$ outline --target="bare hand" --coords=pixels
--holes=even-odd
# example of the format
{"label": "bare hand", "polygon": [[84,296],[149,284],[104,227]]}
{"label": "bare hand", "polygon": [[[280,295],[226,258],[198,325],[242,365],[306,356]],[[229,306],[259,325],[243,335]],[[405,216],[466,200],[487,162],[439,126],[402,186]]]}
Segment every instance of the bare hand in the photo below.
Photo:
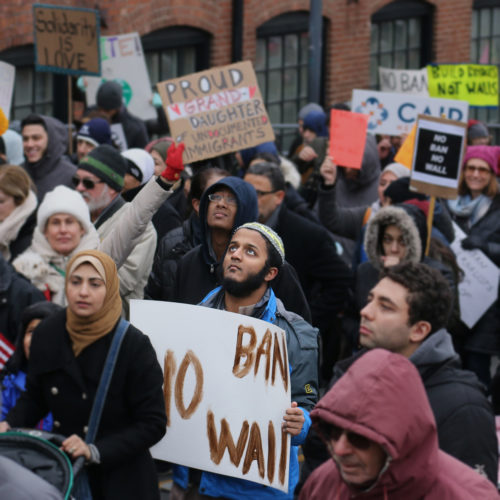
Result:
{"label": "bare hand", "polygon": [[11,428],[8,422],[7,421],[4,421],[0,422],[0,433],[6,432],[10,430]]}
{"label": "bare hand", "polygon": [[298,407],[297,402],[292,402],[291,407],[287,409],[284,418],[283,429],[289,434],[293,436],[299,435],[302,429],[305,419],[302,409]]}
{"label": "bare hand", "polygon": [[308,146],[304,146],[298,155],[300,159],[306,162],[309,162],[313,160],[318,156],[317,154],[312,147]]}
{"label": "bare hand", "polygon": [[91,457],[91,453],[89,447],[78,435],[74,434],[63,441],[61,448],[65,452],[74,459],[80,456],[84,456],[88,462]]}
{"label": "bare hand", "polygon": [[399,264],[400,263],[400,259],[398,257],[392,256],[382,256],[381,259],[384,267],[391,267]]}
{"label": "bare hand", "polygon": [[330,186],[335,184],[337,175],[337,165],[333,161],[332,156],[327,156],[323,162],[320,168],[320,173],[323,178],[325,186]]}

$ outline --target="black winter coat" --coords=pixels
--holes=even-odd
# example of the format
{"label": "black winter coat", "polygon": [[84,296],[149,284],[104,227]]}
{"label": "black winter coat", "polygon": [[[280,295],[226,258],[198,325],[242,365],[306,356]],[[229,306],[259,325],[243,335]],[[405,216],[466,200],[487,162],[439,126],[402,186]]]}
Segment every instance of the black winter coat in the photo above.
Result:
{"label": "black winter coat", "polygon": [[16,272],[12,266],[0,255],[0,332],[11,342],[15,344],[19,329],[21,314],[26,307],[37,302],[46,300],[44,295],[25,278]]}
{"label": "black winter coat", "polygon": [[332,235],[322,226],[310,221],[288,209],[283,204],[279,209],[277,226],[273,227],[283,240],[286,258],[296,271],[311,309],[313,325],[321,329],[327,328],[333,317],[344,309],[349,290],[352,285],[352,275],[348,267],[338,255]]}
{"label": "black winter coat", "polygon": [[[130,325],[123,340],[105,404],[98,433],[94,443],[99,451],[101,464],[88,466],[89,479],[94,500],[103,499],[159,499],[156,471],[148,448],[160,441],[166,430],[166,417],[162,388],[163,376],[154,351],[148,337]],[[16,405],[9,413],[6,419],[12,427],[33,427],[41,417],[51,410],[54,420],[54,431],[67,436],[75,433],[84,438],[92,406],[105,360],[112,340],[112,332],[87,347],[75,359],[66,327],[66,309],[41,322],[33,339],[26,388]]]}
{"label": "black winter coat", "polygon": [[[464,232],[470,236],[478,236],[486,245],[481,250],[498,266],[500,266],[500,194],[497,194],[493,199],[486,214],[470,227],[467,226],[468,219],[458,217],[451,212],[451,217],[461,228]],[[488,354],[500,354],[500,303],[498,299],[484,314],[474,326],[467,337],[465,344],[465,349],[470,351]]]}

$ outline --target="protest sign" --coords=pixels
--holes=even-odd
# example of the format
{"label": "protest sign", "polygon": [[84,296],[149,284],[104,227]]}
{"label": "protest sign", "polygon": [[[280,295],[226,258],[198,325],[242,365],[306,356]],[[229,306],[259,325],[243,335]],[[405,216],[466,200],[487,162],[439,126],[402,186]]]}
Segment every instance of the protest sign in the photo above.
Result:
{"label": "protest sign", "polygon": [[453,199],[457,197],[458,184],[461,164],[466,144],[467,125],[462,123],[445,119],[419,115],[417,122],[410,188],[428,195]]}
{"label": "protest sign", "polygon": [[121,84],[124,103],[132,114],[144,120],[153,119],[157,116],[156,111],[152,103],[152,93],[150,80],[146,65],[140,37],[138,33],[132,33],[101,37],[100,39],[102,78],[87,77],[82,81],[85,88],[87,105],[92,107],[95,103],[97,91],[102,81],[113,80]]}
{"label": "protest sign", "polygon": [[150,450],[155,458],[203,470],[253,481],[287,492],[290,445],[290,435],[282,433],[281,426],[286,409],[290,407],[290,381],[285,332],[272,324],[251,317],[203,307],[176,303],[131,300],[131,322],[149,336],[164,372],[164,388],[166,411],[168,420],[166,436]]}
{"label": "protest sign", "polygon": [[427,83],[427,69],[425,68],[417,70],[403,69],[394,69],[379,67],[379,72],[380,90],[384,92],[392,92],[419,95],[423,97],[428,97],[429,95]]}
{"label": "protest sign", "polygon": [[164,105],[172,136],[178,142],[184,142],[185,146],[184,158],[185,162],[196,161],[247,148],[266,142],[276,140],[260,92],[252,64],[248,61],[215,68],[159,83],[157,87]]}
{"label": "protest sign", "polygon": [[15,79],[15,66],[4,62],[0,60],[0,109],[2,109],[7,119],[10,119],[10,112],[12,100],[13,91]]}
{"label": "protest sign", "polygon": [[37,71],[47,71],[73,75],[100,74],[99,43],[99,13],[95,10],[51,5],[35,4],[33,8],[35,53],[35,65]]}
{"label": "protest sign", "polygon": [[411,169],[412,165],[414,151],[416,132],[416,123],[412,128],[410,132],[404,140],[396,154],[393,160]]}
{"label": "protest sign", "polygon": [[498,68],[494,65],[466,64],[436,64],[427,66],[428,76],[428,87],[430,96],[445,99],[456,99],[468,102],[471,106],[486,107],[498,107],[498,94],[499,90],[498,81]]}
{"label": "protest sign", "polygon": [[461,245],[461,241],[467,237],[457,224],[453,223],[455,238],[451,246],[455,254],[457,260],[457,264],[464,273],[464,277],[458,284],[460,311],[462,321],[471,329],[489,308],[497,299],[500,274],[497,266],[481,251],[476,249],[472,250],[464,250]]}
{"label": "protest sign", "polygon": [[368,116],[363,114],[340,110],[332,109],[330,120],[330,143],[329,141],[330,154],[336,164],[345,167],[360,169],[362,162],[366,138],[366,133],[368,121]]}
{"label": "protest sign", "polygon": [[468,119],[468,103],[447,99],[428,98],[388,92],[383,92],[354,89],[352,96],[352,111],[369,115],[368,132],[375,134],[399,135],[403,133],[409,133],[419,114],[423,114],[438,117],[444,116],[449,119],[466,123]]}

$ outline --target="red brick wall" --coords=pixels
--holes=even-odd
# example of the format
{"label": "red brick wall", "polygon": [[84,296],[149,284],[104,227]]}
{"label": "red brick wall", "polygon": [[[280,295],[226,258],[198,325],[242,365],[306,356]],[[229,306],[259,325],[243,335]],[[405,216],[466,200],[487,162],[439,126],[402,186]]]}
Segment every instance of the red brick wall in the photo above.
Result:
{"label": "red brick wall", "polygon": [[[211,62],[213,66],[231,63],[232,23],[232,0],[105,0],[98,2],[109,28],[101,33],[105,35],[137,31],[142,35],[170,26],[183,25],[205,30],[212,35]],[[370,16],[392,0],[323,0],[323,15],[327,22],[325,53],[325,105],[349,99],[353,88],[367,87],[369,80]],[[436,62],[464,62],[469,60],[469,47],[472,0],[436,0],[429,2],[435,5],[433,51]],[[288,12],[309,9],[310,0],[245,0],[244,14],[243,59],[254,60],[256,47],[256,28],[276,16]],[[9,5],[0,5],[0,51],[8,48],[33,42],[31,5],[21,0],[9,0]],[[93,0],[43,0],[48,3],[92,8],[97,3]]]}

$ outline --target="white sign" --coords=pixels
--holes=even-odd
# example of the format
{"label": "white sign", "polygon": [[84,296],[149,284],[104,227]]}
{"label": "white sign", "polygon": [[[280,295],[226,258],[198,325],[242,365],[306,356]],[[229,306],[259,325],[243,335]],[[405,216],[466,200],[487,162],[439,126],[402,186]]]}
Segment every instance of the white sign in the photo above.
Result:
{"label": "white sign", "polygon": [[380,90],[384,92],[391,92],[402,93],[427,97],[429,97],[427,79],[427,67],[419,70],[399,69],[394,69],[379,67],[379,72]]}
{"label": "white sign", "polygon": [[139,34],[135,33],[101,37],[101,72],[102,78],[85,76],[83,82],[86,89],[87,106],[95,105],[98,87],[104,80],[113,80],[118,82],[122,87],[124,104],[131,113],[144,120],[157,118],[156,110],[152,104],[152,94],[151,85],[145,62],[142,46]]}
{"label": "white sign", "polygon": [[290,381],[285,331],[271,324],[251,317],[198,306],[166,302],[131,300],[131,323],[149,336],[164,372],[164,390],[168,422],[166,436],[150,450],[155,458],[199,469],[248,480],[287,491],[290,447],[290,435],[282,437],[281,426],[286,409],[290,407]]}
{"label": "white sign", "polygon": [[394,93],[354,89],[352,97],[352,111],[370,115],[368,126],[368,132],[375,134],[399,135],[403,133],[409,133],[419,114],[441,117],[466,123],[468,119],[468,102],[445,99],[427,98]]}
{"label": "white sign", "polygon": [[458,286],[461,317],[462,321],[471,329],[489,308],[497,299],[500,273],[498,267],[481,251],[476,249],[472,250],[464,250],[461,246],[461,241],[468,236],[462,231],[458,225],[454,223],[455,238],[451,246],[456,256],[458,266],[464,271],[464,277]]}
{"label": "white sign", "polygon": [[8,120],[10,120],[10,113],[12,98],[13,91],[15,79],[15,66],[4,62],[0,61],[0,107],[3,111]]}

